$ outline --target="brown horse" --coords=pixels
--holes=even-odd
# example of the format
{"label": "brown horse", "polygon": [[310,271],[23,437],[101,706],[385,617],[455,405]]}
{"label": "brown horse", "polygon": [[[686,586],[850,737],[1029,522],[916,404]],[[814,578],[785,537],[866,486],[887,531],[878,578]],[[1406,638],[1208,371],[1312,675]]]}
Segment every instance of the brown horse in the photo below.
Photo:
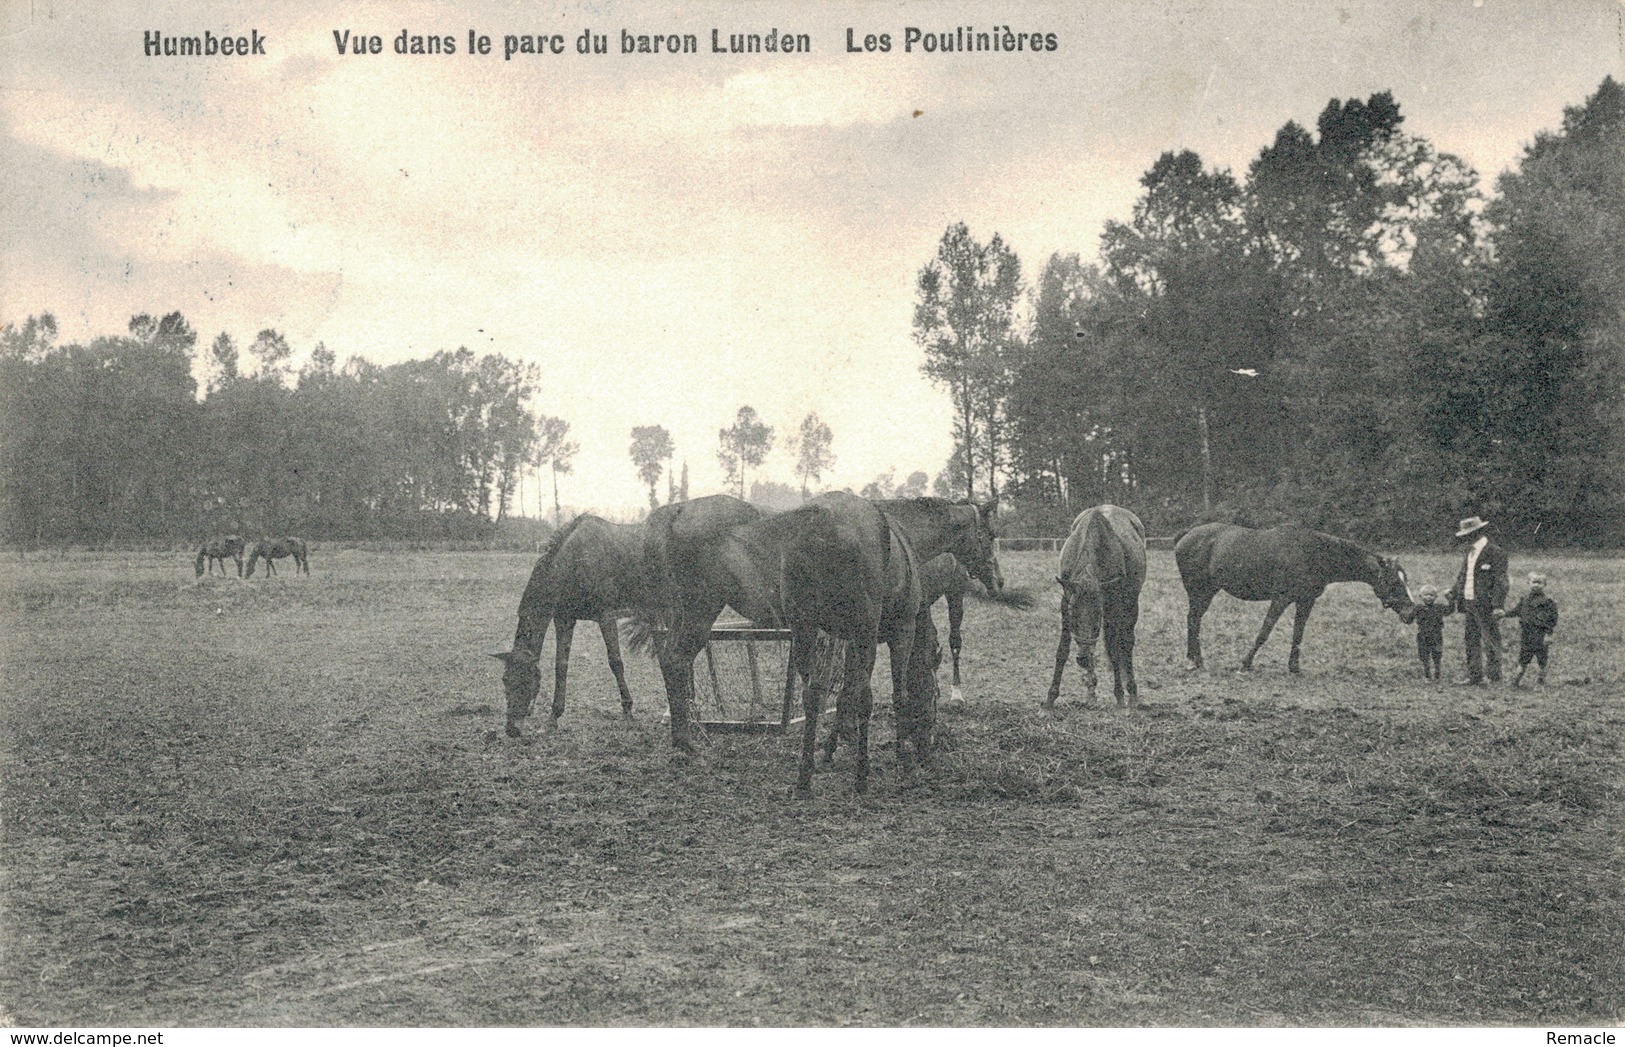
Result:
{"label": "brown horse", "polygon": [[1094,698],[1097,681],[1094,659],[1095,642],[1103,630],[1105,652],[1112,669],[1116,704],[1124,706],[1126,689],[1128,706],[1138,706],[1137,684],[1133,672],[1134,633],[1139,614],[1139,596],[1146,577],[1147,563],[1145,530],[1140,520],[1130,511],[1110,504],[1089,508],[1078,515],[1060,554],[1061,628],[1053,679],[1045,704],[1051,708],[1058,699],[1070,642],[1077,640],[1077,663],[1085,673],[1089,700]]}
{"label": "brown horse", "polygon": [[267,539],[256,542],[248,548],[246,577],[252,577],[257,563],[261,558],[265,561],[267,577],[276,575],[274,560],[289,557],[294,559],[296,573],[310,574],[307,542],[294,536],[276,539]]}
{"label": "brown horse", "polygon": [[981,508],[931,498],[876,504],[845,494],[827,494],[786,513],[752,522],[744,519],[737,500],[699,499],[650,516],[650,550],[664,580],[663,616],[668,628],[659,653],[670,704],[673,746],[688,752],[693,748],[687,708],[693,692],[693,663],[723,605],[757,622],[787,625],[792,633],[792,659],[804,684],[804,752],[797,792],[809,796],[817,717],[826,698],[823,690],[809,684],[818,631],[848,642],[838,718],[850,715],[858,729],[857,789],[867,786],[867,728],[873,700],[870,684],[877,642],[886,641],[891,650],[901,755],[927,755],[935,697],[911,663],[915,622],[920,612],[916,556],[953,550],[996,584],[1001,584],[991,530]]}
{"label": "brown horse", "polygon": [[597,621],[619,692],[623,714],[630,714],[633,702],[625,680],[616,612],[632,608],[645,598],[654,581],[644,566],[645,524],[614,524],[592,514],[582,514],[553,534],[541,551],[519,605],[518,622],[511,650],[494,655],[505,663],[504,680],[508,698],[507,734],[516,738],[521,733],[517,721],[528,716],[540,685],[540,657],[550,623],[555,631],[555,680],[549,728],[556,726],[564,711],[568,665],[575,625],[578,620]]}
{"label": "brown horse", "polygon": [[1381,603],[1404,618],[1414,605],[1403,569],[1396,559],[1381,556],[1351,541],[1296,526],[1284,526],[1262,530],[1222,523],[1197,525],[1176,539],[1175,556],[1188,597],[1187,652],[1191,671],[1202,667],[1200,629],[1202,618],[1217,593],[1223,590],[1245,601],[1271,601],[1265,622],[1240,667],[1251,670],[1254,658],[1288,605],[1295,605],[1295,619],[1288,667],[1290,673],[1300,673],[1300,646],[1310,611],[1328,584],[1357,580],[1369,584]]}
{"label": "brown horse", "polygon": [[204,574],[206,561],[208,573],[212,576],[214,566],[218,562],[222,576],[226,576],[225,560],[229,558],[235,561],[238,577],[243,577],[245,541],[241,536],[234,534],[213,536],[204,541],[198,550],[195,562],[195,573],[200,579]]}

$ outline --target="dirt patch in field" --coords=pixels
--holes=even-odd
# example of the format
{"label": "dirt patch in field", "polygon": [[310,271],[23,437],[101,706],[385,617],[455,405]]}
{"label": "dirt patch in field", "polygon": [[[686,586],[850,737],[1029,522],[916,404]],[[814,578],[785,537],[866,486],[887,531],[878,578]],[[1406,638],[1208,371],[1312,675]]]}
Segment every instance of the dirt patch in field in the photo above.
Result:
{"label": "dirt patch in field", "polygon": [[[1566,583],[1559,684],[1540,692],[1437,687],[1416,678],[1410,634],[1360,586],[1335,587],[1315,610],[1301,678],[1284,674],[1286,634],[1271,640],[1253,673],[1232,672],[1263,611],[1222,598],[1208,618],[1209,672],[1183,673],[1184,607],[1168,554],[1155,552],[1140,633],[1141,709],[1084,704],[1073,666],[1057,714],[1039,708],[1054,664],[1054,595],[1029,612],[973,603],[966,629],[967,705],[945,708],[935,765],[906,782],[882,749],[869,795],[854,796],[846,749],[806,803],[791,800],[796,738],[711,735],[691,762],[671,756],[654,667],[632,659],[633,718],[622,719],[595,632],[577,633],[570,707],[559,732],[517,744],[501,736],[501,687],[485,649],[509,632],[529,557],[402,557],[352,552],[314,560],[312,579],[194,584],[154,556],[111,578],[107,566],[7,568],[0,603],[4,668],[0,1002],[20,1025],[1150,1025],[1583,1024],[1618,1021],[1625,998],[1620,682],[1617,560],[1544,561]],[[1008,556],[1005,573],[1040,592],[1052,555]],[[1450,562],[1407,557],[1413,576],[1443,575]]]}

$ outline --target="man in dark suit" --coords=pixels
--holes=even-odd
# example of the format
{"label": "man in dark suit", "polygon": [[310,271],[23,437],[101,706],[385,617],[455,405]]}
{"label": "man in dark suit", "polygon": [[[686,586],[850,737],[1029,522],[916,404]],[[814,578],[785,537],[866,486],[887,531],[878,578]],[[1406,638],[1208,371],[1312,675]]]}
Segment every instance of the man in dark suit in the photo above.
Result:
{"label": "man in dark suit", "polygon": [[1464,550],[1462,566],[1451,594],[1453,606],[1465,615],[1465,646],[1468,676],[1462,683],[1468,685],[1482,685],[1485,677],[1494,682],[1501,681],[1501,640],[1496,612],[1502,609],[1509,591],[1508,562],[1506,554],[1490,541],[1490,524],[1475,516],[1461,520],[1455,537]]}

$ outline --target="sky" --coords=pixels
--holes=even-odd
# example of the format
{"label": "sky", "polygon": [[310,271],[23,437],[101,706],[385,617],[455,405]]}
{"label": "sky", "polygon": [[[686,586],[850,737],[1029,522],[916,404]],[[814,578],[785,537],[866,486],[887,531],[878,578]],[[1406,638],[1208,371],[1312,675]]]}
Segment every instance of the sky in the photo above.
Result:
{"label": "sky", "polygon": [[[1055,252],[1095,259],[1104,222],[1129,218],[1142,175],[1163,151],[1187,149],[1238,175],[1289,119],[1310,127],[1327,102],[1392,91],[1411,132],[1472,164],[1486,193],[1535,136],[1625,68],[1625,8],[1619,0],[1470,0],[1349,2],[817,3],[436,2],[352,4],[0,0],[0,323],[52,312],[64,343],[124,332],[131,315],[182,312],[205,345],[224,331],[244,347],[265,327],[283,332],[301,360],[315,345],[384,365],[460,347],[536,362],[544,375],[532,409],[567,420],[581,449],[560,493],[566,505],[624,516],[647,501],[628,454],[632,426],[665,425],[696,495],[724,489],[717,434],[748,404],[777,432],[760,477],[795,484],[787,439],[810,411],[832,427],[835,464],[819,485],[859,488],[883,473],[940,472],[951,451],[951,404],[924,376],[911,328],[916,279],[949,225],[964,221],[979,241],[999,233],[1032,279]],[[935,34],[961,26],[1055,35],[1054,51],[944,53],[904,47],[908,27]],[[262,38],[263,56],[147,57],[144,36],[203,36]],[[712,54],[712,33],[806,33],[811,53]],[[622,54],[624,35],[694,34],[698,54]],[[504,55],[504,37],[563,35],[564,53]],[[396,55],[401,32],[451,38],[455,54]],[[379,38],[382,54],[340,54],[334,33]],[[890,34],[890,51],[849,52],[851,40]],[[577,54],[584,30],[607,37],[607,54]],[[469,33],[490,38],[490,54],[469,53]]]}

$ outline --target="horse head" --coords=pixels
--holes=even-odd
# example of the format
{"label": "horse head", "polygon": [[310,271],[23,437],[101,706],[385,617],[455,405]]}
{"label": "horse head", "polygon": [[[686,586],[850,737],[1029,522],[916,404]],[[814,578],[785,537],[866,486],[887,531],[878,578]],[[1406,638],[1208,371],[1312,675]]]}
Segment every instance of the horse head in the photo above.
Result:
{"label": "horse head", "polygon": [[1416,602],[1410,591],[1406,573],[1397,558],[1375,556],[1376,570],[1371,584],[1383,607],[1394,611],[1403,619],[1414,610]]}
{"label": "horse head", "polygon": [[1092,697],[1097,681],[1094,660],[1094,650],[1102,629],[1103,611],[1102,591],[1098,582],[1086,573],[1068,574],[1055,577],[1063,589],[1062,610],[1066,628],[1074,641],[1077,665],[1085,672],[1087,689]]}
{"label": "horse head", "polygon": [[996,512],[996,502],[990,501],[984,503],[966,502],[974,512],[974,522],[970,537],[955,552],[965,569],[991,593],[1000,592],[1004,586],[1004,580],[998,560],[996,538],[993,523]]}
{"label": "horse head", "polygon": [[506,734],[516,738],[520,736],[518,721],[529,717],[535,699],[539,692],[541,674],[539,658],[528,660],[517,652],[493,652],[493,656],[505,664],[503,679],[507,703],[506,720]]}

